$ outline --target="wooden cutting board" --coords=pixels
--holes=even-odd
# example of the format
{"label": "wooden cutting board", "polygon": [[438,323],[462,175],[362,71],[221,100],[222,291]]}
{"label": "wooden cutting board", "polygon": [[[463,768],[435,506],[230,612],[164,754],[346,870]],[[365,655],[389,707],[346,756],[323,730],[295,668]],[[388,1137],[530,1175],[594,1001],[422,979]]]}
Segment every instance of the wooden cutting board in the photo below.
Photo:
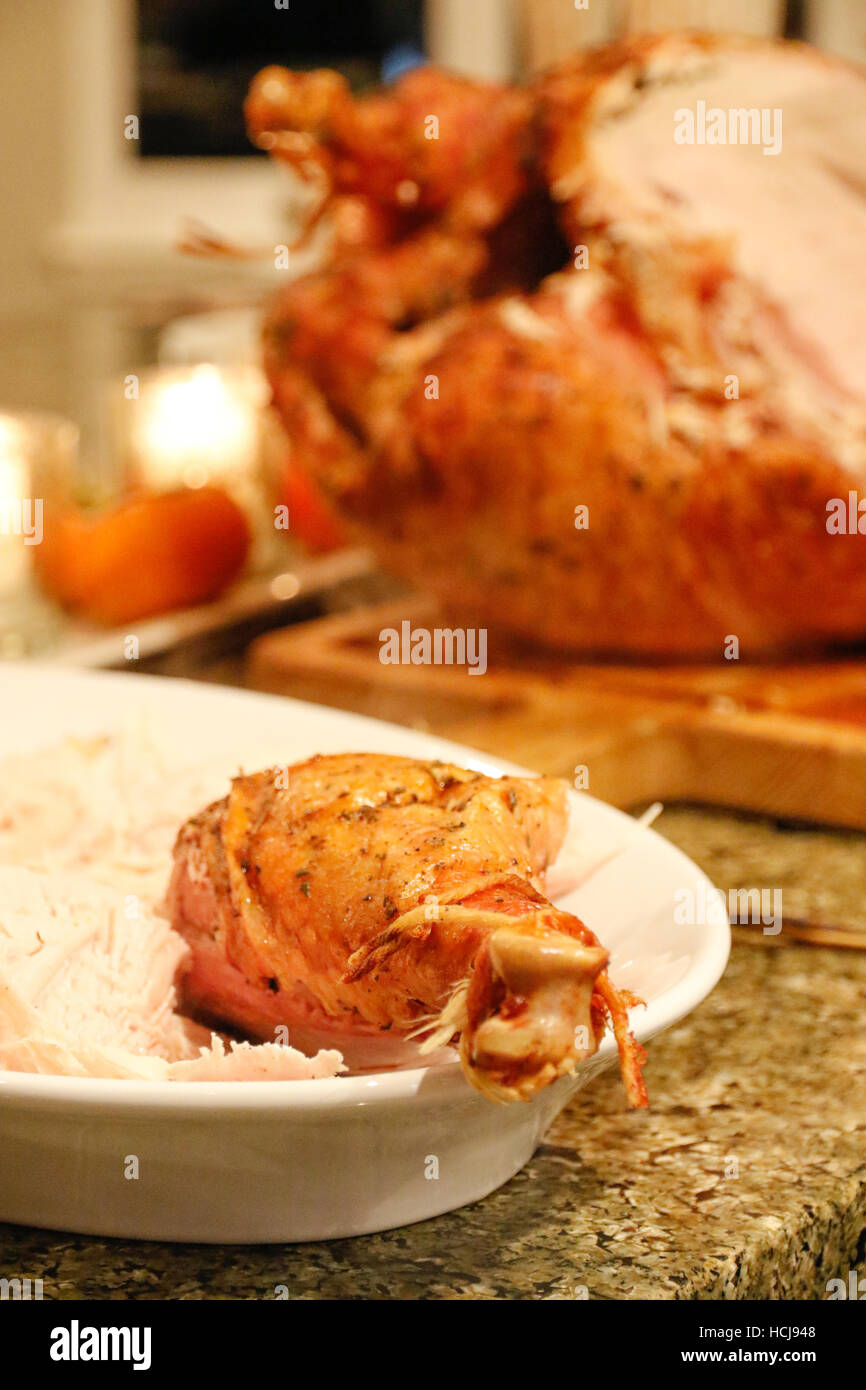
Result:
{"label": "wooden cutting board", "polygon": [[698,666],[587,664],[513,650],[490,650],[486,673],[470,675],[465,667],[382,664],[379,633],[384,628],[447,626],[430,601],[414,596],[273,632],[257,640],[250,649],[247,678],[255,688],[325,703],[434,732],[552,775],[564,776],[603,800],[625,808],[651,801],[696,801],[793,819],[866,829],[866,657],[775,665],[728,663]]}

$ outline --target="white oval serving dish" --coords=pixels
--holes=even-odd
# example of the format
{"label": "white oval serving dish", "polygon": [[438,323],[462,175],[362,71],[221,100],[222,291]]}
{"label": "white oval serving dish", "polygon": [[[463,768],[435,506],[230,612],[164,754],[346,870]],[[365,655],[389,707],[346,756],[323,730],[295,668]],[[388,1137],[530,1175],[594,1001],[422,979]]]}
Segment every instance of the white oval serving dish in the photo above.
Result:
{"label": "white oval serving dish", "polygon": [[[548,1126],[573,1093],[617,1058],[609,1037],[594,1058],[528,1104],[494,1105],[466,1084],[456,1063],[318,1081],[248,1082],[160,1082],[87,1079],[0,1072],[0,1220],[90,1234],[173,1241],[249,1243],[315,1240],[356,1235],[416,1222],[481,1198],[505,1182],[530,1158]],[[300,702],[172,680],[0,665],[0,755],[42,747],[64,736],[104,733],[141,714],[185,750],[192,748],[227,778],[239,764],[290,763],[318,751],[364,750],[449,759],[493,773],[520,770],[478,752],[396,726]],[[571,836],[587,864],[619,851],[579,887],[555,900],[582,916],[612,952],[611,975],[648,1002],[632,1016],[636,1035],[646,1040],[688,1013],[712,990],[726,965],[730,936],[724,906],[702,871],[664,839],[583,793],[574,793]],[[700,909],[691,925],[674,908],[690,892]],[[128,1178],[130,1156],[137,1157],[138,1178]]]}

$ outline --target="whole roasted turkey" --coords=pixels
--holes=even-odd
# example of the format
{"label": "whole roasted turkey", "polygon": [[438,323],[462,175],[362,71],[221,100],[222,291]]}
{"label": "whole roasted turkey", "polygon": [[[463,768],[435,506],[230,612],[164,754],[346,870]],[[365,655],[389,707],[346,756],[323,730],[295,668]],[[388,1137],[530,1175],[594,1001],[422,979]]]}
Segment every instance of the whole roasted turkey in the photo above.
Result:
{"label": "whole roasted turkey", "polygon": [[635,39],[563,63],[525,88],[484,85],[425,67],[381,93],[353,100],[339,75],[266,69],[253,84],[246,107],[251,136],[306,177],[335,230],[327,268],[289,284],[274,303],[266,331],[266,369],[296,457],[391,568],[439,596],[451,615],[572,651],[720,655],[733,634],[741,655],[856,639],[866,633],[866,534],[859,534],[859,499],[866,491],[866,86],[862,72],[799,45],[675,34]]}

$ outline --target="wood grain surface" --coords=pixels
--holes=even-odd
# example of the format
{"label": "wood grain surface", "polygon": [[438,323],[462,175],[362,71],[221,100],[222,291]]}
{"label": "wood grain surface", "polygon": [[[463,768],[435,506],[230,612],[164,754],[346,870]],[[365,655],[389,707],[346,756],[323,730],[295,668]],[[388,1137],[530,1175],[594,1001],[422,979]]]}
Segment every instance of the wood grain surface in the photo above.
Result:
{"label": "wood grain surface", "polygon": [[587,664],[507,648],[491,648],[483,676],[455,666],[382,664],[379,632],[407,621],[415,628],[445,625],[430,602],[412,596],[270,633],[251,646],[247,676],[253,686],[354,710],[456,739],[545,773],[564,776],[612,805],[629,807],[652,800],[695,801],[797,820],[866,829],[866,657],[760,665],[734,661],[698,666]]}

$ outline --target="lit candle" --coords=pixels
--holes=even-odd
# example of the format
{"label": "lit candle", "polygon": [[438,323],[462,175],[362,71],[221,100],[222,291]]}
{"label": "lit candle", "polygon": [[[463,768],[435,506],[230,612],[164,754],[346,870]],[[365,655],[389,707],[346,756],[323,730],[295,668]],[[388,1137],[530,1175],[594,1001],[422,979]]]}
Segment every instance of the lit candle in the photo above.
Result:
{"label": "lit candle", "polygon": [[256,368],[223,370],[209,364],[186,369],[159,370],[142,375],[138,398],[124,401],[124,409],[129,411],[126,430],[121,420],[121,435],[125,437],[133,481],[156,491],[182,486],[198,488],[208,483],[236,487],[258,471],[260,456],[260,416],[268,394],[262,375]]}
{"label": "lit candle", "polygon": [[122,389],[114,389],[115,454],[126,489],[158,492],[212,485],[226,489],[244,510],[253,528],[255,543],[251,564],[254,569],[269,563],[276,543],[273,519],[265,477],[265,462],[270,452],[267,437],[268,385],[261,369],[253,365],[226,367],[204,364],[187,367],[151,369],[125,378]]}

